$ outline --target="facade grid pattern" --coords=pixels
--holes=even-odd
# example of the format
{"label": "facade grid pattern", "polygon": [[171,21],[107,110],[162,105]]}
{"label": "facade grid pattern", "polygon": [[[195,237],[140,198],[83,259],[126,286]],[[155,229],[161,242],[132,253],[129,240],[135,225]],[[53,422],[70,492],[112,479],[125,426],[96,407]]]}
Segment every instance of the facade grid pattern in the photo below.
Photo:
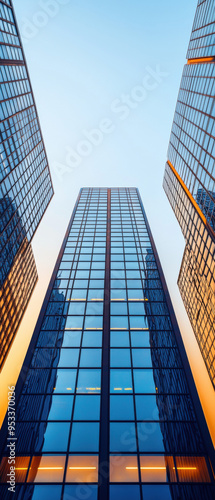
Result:
{"label": "facade grid pattern", "polygon": [[[212,477],[203,424],[200,429],[193,393],[180,349],[161,274],[161,269],[138,191],[134,188],[107,189],[103,188],[83,188],[80,193],[56,266],[40,317],[20,377],[20,388],[17,406],[16,443],[16,498],[30,499],[54,497],[59,500],[70,498],[81,499],[84,493],[91,500],[108,500],[124,499],[145,500],[160,498],[164,500],[193,498],[211,500],[213,494]],[[1,482],[7,479],[7,452],[3,445],[1,468]],[[7,487],[2,484],[2,493],[7,500]]]}
{"label": "facade grid pattern", "polygon": [[[27,249],[31,243],[32,238],[53,195],[53,188],[47,159],[32,89],[14,11],[11,1],[0,1],[0,141],[0,263],[0,291],[3,302],[8,305],[7,294],[11,297],[11,308],[16,316],[13,323],[13,337],[15,335],[24,311],[22,304],[27,305],[37,279],[36,265],[33,259],[32,249]],[[11,342],[11,329],[8,325],[12,322],[9,308],[4,313],[1,335],[4,340],[5,349],[2,358],[1,369]],[[10,280],[9,273],[17,284],[17,289],[12,291],[6,288]],[[22,273],[22,282],[25,281],[25,286],[19,286],[18,277]],[[18,262],[21,266],[18,272]],[[33,267],[30,272],[30,263]]]}
{"label": "facade grid pattern", "polygon": [[186,245],[178,281],[180,292],[213,385],[215,388],[215,337],[214,333],[215,313],[215,277],[214,273],[215,257],[215,111],[215,39],[214,35],[215,17],[214,0],[205,0],[198,3],[187,55],[187,63],[184,68],[173,123],[164,178],[164,188],[181,228],[186,241]]}

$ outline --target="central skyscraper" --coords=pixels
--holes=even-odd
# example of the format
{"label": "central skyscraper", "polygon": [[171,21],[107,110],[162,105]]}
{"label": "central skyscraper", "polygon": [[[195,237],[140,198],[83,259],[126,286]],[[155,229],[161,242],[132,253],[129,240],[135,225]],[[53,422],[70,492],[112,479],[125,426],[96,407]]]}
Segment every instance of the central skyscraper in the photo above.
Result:
{"label": "central skyscraper", "polygon": [[[83,188],[79,195],[56,265],[41,312],[16,388],[16,492],[13,499],[96,500],[212,500],[214,491],[213,467],[214,453],[181,338],[152,236],[138,191],[134,188],[107,189]],[[10,498],[7,485],[8,475],[7,419],[1,432],[1,494],[4,499]]]}

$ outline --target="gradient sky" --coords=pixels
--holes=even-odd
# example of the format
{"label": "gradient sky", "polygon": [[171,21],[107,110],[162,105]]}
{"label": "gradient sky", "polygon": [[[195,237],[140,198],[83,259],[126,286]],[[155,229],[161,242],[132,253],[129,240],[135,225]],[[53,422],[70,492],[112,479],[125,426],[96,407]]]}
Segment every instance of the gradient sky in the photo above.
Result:
{"label": "gradient sky", "polygon": [[[194,376],[211,430],[215,434],[214,412],[212,403],[214,393],[178,291],[177,280],[185,244],[182,234],[162,187],[162,183],[169,139],[175,106],[196,6],[196,0],[174,2],[170,0],[90,0],[13,0],[29,70],[53,179],[55,195],[33,240],[33,247],[40,278],[26,314],[4,367],[0,380],[5,398],[8,383],[14,383],[19,372],[70,217],[79,189],[85,186],[134,186],[139,188],[159,254]],[[141,102],[134,102],[132,95],[141,96],[141,87],[144,77],[148,78],[157,67],[164,74],[156,80],[151,76],[150,83],[153,87]],[[105,125],[108,132],[100,134],[96,138],[99,143],[86,150],[86,134]],[[129,104],[119,112],[122,101],[129,99]],[[73,153],[78,151],[82,153],[75,162]]]}

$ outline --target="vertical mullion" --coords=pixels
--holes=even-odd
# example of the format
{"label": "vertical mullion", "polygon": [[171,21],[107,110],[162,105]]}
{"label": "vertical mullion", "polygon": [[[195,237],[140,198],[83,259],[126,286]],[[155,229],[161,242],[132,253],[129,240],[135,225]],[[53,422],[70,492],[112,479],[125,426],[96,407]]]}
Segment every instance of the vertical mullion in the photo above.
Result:
{"label": "vertical mullion", "polygon": [[99,459],[99,481],[98,500],[108,500],[109,496],[109,376],[110,368],[109,370],[110,362],[110,255],[111,233],[111,190],[107,189],[107,215],[106,238],[105,278],[104,289],[103,329],[102,356],[101,396],[100,430]]}

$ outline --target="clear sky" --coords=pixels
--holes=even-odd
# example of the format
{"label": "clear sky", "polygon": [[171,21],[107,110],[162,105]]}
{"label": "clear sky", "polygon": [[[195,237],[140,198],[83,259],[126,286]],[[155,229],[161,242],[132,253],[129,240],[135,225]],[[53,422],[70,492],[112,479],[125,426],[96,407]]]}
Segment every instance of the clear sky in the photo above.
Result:
{"label": "clear sky", "polygon": [[196,0],[181,0],[177,2],[170,0],[13,0],[29,70],[54,183],[55,195],[34,237],[33,246],[40,279],[5,366],[0,380],[4,388],[9,372],[14,383],[30,339],[79,189],[85,186],[134,186],[139,188],[154,237],[195,378],[209,423],[213,428],[213,414],[210,409],[213,390],[189,323],[178,291],[177,280],[185,244],[179,227],[162,187],[162,183],[169,139],[175,106],[196,6]]}

